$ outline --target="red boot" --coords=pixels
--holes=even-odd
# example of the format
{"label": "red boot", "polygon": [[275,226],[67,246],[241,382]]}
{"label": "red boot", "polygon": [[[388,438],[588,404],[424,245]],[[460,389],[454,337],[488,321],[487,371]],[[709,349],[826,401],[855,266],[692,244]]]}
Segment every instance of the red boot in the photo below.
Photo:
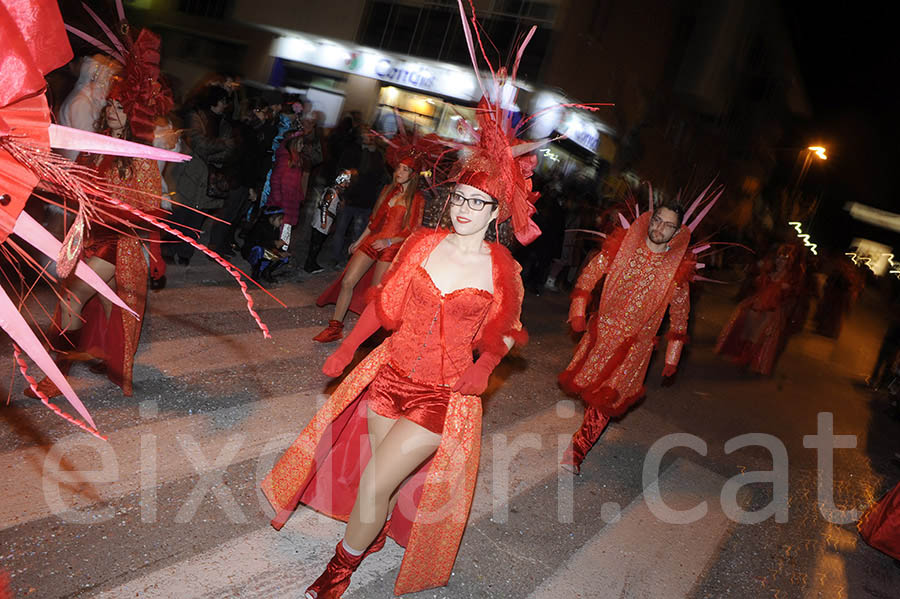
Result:
{"label": "red boot", "polygon": [[380,551],[385,545],[390,523],[389,519],[382,529],[364,553],[358,556],[354,556],[346,552],[342,541],[338,543],[335,554],[323,573],[306,591],[306,596],[315,599],[335,599],[340,598],[349,585],[351,575],[365,558],[373,553]]}
{"label": "red boot", "polygon": [[330,320],[328,326],[321,332],[313,338],[313,340],[322,343],[326,343],[336,341],[342,339],[343,323],[336,320]]}
{"label": "red boot", "polygon": [[340,599],[349,585],[351,576],[365,557],[365,553],[354,557],[344,549],[343,540],[338,542],[334,555],[327,565],[324,572],[320,576],[306,591],[306,597],[314,599]]}

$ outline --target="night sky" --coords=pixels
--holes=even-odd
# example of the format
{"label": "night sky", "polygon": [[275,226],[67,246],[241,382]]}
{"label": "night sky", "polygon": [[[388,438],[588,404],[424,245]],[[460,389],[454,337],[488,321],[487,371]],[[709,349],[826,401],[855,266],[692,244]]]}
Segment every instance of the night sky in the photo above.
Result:
{"label": "night sky", "polygon": [[890,210],[900,210],[895,187],[898,166],[896,159],[900,142],[900,118],[897,113],[898,95],[889,89],[896,89],[900,59],[896,37],[896,22],[888,3],[855,2],[851,3],[784,2],[784,8],[813,112],[809,134],[823,140],[829,155],[825,176],[832,202],[853,200]]}

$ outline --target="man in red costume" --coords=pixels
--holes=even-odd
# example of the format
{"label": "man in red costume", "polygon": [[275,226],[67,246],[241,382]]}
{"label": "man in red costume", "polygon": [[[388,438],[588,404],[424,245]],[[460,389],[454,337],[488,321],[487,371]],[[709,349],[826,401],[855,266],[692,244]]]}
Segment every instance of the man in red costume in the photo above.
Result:
{"label": "man in red costume", "polygon": [[[684,208],[673,202],[662,204],[638,217],[627,229],[621,228],[610,234],[601,250],[581,272],[573,292],[568,321],[576,332],[586,331],[577,347],[572,361],[558,379],[564,391],[580,396],[586,404],[583,422],[563,457],[562,466],[577,473],[584,458],[612,418],[622,415],[630,406],[643,397],[645,390],[643,384],[651,355],[657,343],[656,335],[666,310],[670,309],[670,328],[663,375],[670,376],[675,373],[685,339],[689,310],[689,281],[696,263],[689,248],[690,230],[683,224]],[[586,313],[593,289],[606,276],[597,312],[586,321]]]}

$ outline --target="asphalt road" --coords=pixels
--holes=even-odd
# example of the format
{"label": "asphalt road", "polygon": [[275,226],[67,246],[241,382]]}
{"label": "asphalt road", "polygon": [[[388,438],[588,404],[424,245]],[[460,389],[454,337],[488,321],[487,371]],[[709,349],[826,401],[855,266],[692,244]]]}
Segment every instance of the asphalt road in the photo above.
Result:
{"label": "asphalt road", "polygon": [[[472,512],[450,584],[413,597],[872,598],[900,597],[900,568],[858,538],[851,509],[861,511],[900,478],[892,454],[900,449],[900,424],[887,416],[885,401],[858,386],[875,359],[885,310],[874,296],[864,295],[836,342],[805,331],[793,338],[770,379],[748,374],[712,354],[714,338],[732,308],[731,287],[708,286],[695,292],[690,346],[672,386],[660,387],[661,358],[651,364],[647,399],[609,429],[585,461],[582,477],[559,474],[557,454],[580,422],[580,408],[556,387],[556,375],[568,361],[575,343],[564,326],[567,297],[554,293],[526,297],[524,319],[532,341],[499,366],[486,399],[480,476]],[[109,443],[96,442],[21,395],[21,376],[11,382],[11,402],[0,407],[0,567],[9,573],[15,597],[286,597],[299,597],[330,556],[344,526],[302,508],[279,533],[267,526],[271,512],[257,490],[259,478],[308,421],[331,387],[319,368],[331,348],[311,342],[331,313],[313,303],[334,272],[284,282],[273,289],[287,308],[256,292],[257,305],[274,338],[265,341],[247,314],[235,284],[200,257],[191,268],[170,267],[169,288],[151,295],[135,370],[135,395],[129,399],[105,379],[77,365],[71,379]],[[351,584],[350,598],[389,597],[403,552],[393,541],[363,564]],[[829,451],[811,447],[823,438],[830,418],[839,448]],[[833,455],[834,485],[819,484],[827,472],[827,455]]]}

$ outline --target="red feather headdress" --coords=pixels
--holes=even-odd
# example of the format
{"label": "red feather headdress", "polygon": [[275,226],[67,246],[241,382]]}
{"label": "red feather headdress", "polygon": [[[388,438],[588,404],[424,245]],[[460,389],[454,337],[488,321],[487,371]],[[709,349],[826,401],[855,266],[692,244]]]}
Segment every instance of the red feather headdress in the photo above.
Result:
{"label": "red feather headdress", "polygon": [[[515,80],[524,50],[537,29],[533,26],[516,52],[515,61],[510,72],[504,67],[496,69],[491,65],[482,45],[478,23],[470,0],[472,30],[462,0],[458,0],[463,29],[474,71],[483,96],[477,107],[477,129],[470,126],[470,132],[476,140],[474,144],[462,145],[461,155],[448,181],[452,183],[465,183],[481,189],[499,202],[499,221],[511,218],[514,233],[519,243],[528,244],[540,235],[540,230],[530,217],[536,212],[535,203],[540,195],[532,189],[531,177],[538,158],[531,152],[552,140],[528,142],[518,139],[517,135],[537,114],[512,125],[512,113],[504,108],[502,97],[509,87],[508,83]],[[475,47],[475,39],[492,78],[487,87],[480,76]],[[598,104],[570,104],[566,106],[598,111]],[[515,100],[515,93],[510,100]]]}

